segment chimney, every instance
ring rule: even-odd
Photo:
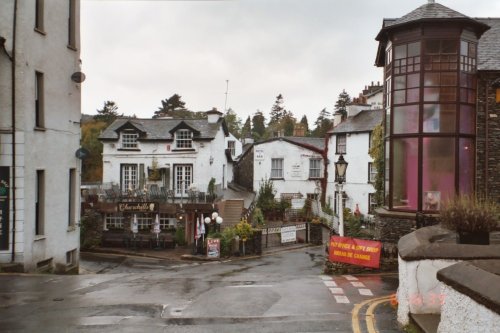
[[[342,122],[342,116],[340,112],[336,112],[335,114],[334,112],[333,119],[333,127],[336,127],[338,125]]]
[[[220,112],[214,107],[212,110],[206,112],[207,116],[208,123],[217,123],[223,114]]]

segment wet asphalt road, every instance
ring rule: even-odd
[[[82,262],[81,266],[88,274],[75,276],[33,275],[0,275],[0,332],[6,332],[220,332],[353,332],[352,313],[355,304],[395,292],[397,285],[397,275],[338,276],[330,277],[321,274],[325,258],[322,247],[300,249],[255,259],[220,262],[194,262],[157,260],[144,258],[108,257],[103,260]],[[381,333],[397,332],[394,312],[386,303],[379,307],[377,325]],[[367,330],[362,309],[359,314],[361,332]]]

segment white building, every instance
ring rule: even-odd
[[[258,192],[262,181],[266,179],[272,180],[273,185],[276,190],[275,198],[279,199],[283,193],[301,193],[304,198],[308,196],[312,197],[319,193],[320,183],[324,178],[324,138],[298,137],[277,137],[261,142],[255,143],[253,149],[253,191]]]
[[[80,131],[80,102],[82,77],[79,73],[80,65],[79,0],[57,1],[29,1],[1,0],[0,5],[0,210],[0,264],[21,266],[24,271],[54,270],[58,272],[78,271],[79,255],[79,210],[80,160],[74,156],[79,147]]]
[[[373,165],[373,160],[369,154],[371,134],[372,130],[383,121],[383,110],[361,110],[364,108],[371,107],[368,105],[348,105],[348,115],[347,119],[337,125],[327,133],[327,157],[330,162],[328,165],[328,177],[326,195],[326,200],[334,209],[337,214],[339,209],[338,200],[338,191],[335,181],[335,164],[342,153],[345,161],[349,163],[346,174],[346,181],[343,186],[345,207],[349,208],[354,212],[357,206],[361,214],[370,214],[374,203],[374,199],[373,195],[375,190],[372,184],[375,179],[376,171]]]
[[[201,192],[207,192],[209,182],[213,177],[218,190],[224,190],[232,179],[232,158],[241,152],[241,143],[229,133],[221,113],[215,110],[207,111],[207,119],[173,119],[169,118],[149,119],[121,118],[116,120],[100,134],[100,139],[103,143],[103,183],[113,183],[119,186],[122,191],[130,189],[143,189],[145,185],[153,183],[167,190],[173,190],[176,198],[187,198],[189,190],[195,189]],[[157,173],[157,181],[152,176],[153,172]]]

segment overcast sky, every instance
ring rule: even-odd
[[[279,0],[201,1],[153,1],[81,0],[81,47],[82,69],[87,78],[83,85],[82,113],[93,114],[108,100],[116,101],[120,113],[149,119],[163,100],[176,93],[182,96],[187,108],[194,111],[205,111],[215,107],[223,112],[226,98],[226,80],[228,80],[227,108],[232,108],[243,121],[258,110],[264,111],[266,119],[278,93],[283,95],[286,109],[292,111],[299,120],[305,113],[311,125],[324,107],[331,112],[340,92],[344,89],[354,98],[371,81],[382,81],[382,71],[374,66],[377,44],[374,39],[381,27],[383,18],[398,18],[423,4],[428,0]],[[437,0],[442,4],[471,17],[500,17],[500,0]]]

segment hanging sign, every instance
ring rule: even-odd
[[[0,250],[7,250],[9,246],[9,191],[10,187],[9,185],[10,175],[10,171],[9,167],[1,166],[0,169]]]
[[[348,237],[331,236],[329,247],[329,260],[333,262],[339,262],[357,265],[365,267],[378,268],[380,264],[381,242],[357,239]]]

